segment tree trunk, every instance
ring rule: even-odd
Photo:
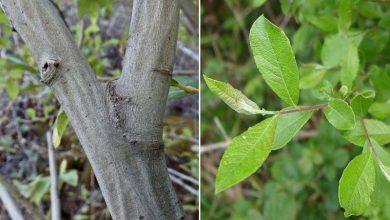
[[[41,70],[41,81],[51,87],[70,121],[91,163],[104,197],[113,219],[183,219],[183,212],[168,175],[162,139],[162,125],[174,60],[179,16],[178,0],[134,0],[129,37],[122,74],[119,80],[103,84],[99,83],[92,70],[74,42],[70,33],[54,6],[47,0],[0,0],[3,8],[15,29],[25,41]]]

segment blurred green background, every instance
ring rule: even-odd
[[[27,47],[17,32],[13,31],[7,18],[0,8],[0,185],[3,180],[15,186],[17,191],[29,202],[48,217],[50,213],[50,178],[47,151],[46,132],[52,132],[60,106],[50,89],[41,83],[38,69]],[[113,80],[120,75],[128,34],[131,9],[129,0],[53,0],[66,22],[82,52],[95,72],[100,81]],[[171,86],[164,124],[164,132],[163,136],[170,175],[186,214],[186,219],[198,219],[198,150],[198,117],[198,95],[188,95],[176,87]],[[62,219],[86,220],[100,219],[99,220],[111,219],[90,164],[70,124],[63,134],[61,143],[56,152],[57,165],[62,168],[59,172],[60,185],[61,215]],[[188,28],[181,12],[176,60],[173,75],[174,79],[183,84],[198,88],[198,35]],[[10,218],[0,199],[0,220],[6,220]],[[193,3],[199,5],[198,0]]]
[[[223,151],[229,140],[263,119],[261,116],[250,116],[240,115],[231,109],[207,88],[202,79],[201,88],[201,210],[202,219],[266,220],[301,219],[306,220],[329,219],[345,219],[338,201],[338,182],[346,165],[353,157],[361,152],[361,148],[349,144],[325,119],[321,112],[317,112],[296,137],[285,148],[273,152],[260,169],[253,175],[236,186],[214,196],[215,177]],[[298,66],[308,63],[321,63],[321,53],[325,40],[338,32],[338,0],[305,1],[301,0],[275,0],[271,1],[259,0],[228,0],[222,1],[202,0],[201,15],[201,73],[219,81],[228,82],[241,91],[262,108],[269,110],[278,110],[282,108],[281,102],[265,83],[256,67],[249,48],[248,37],[251,25],[261,14],[265,15],[270,21],[283,29],[289,38],[296,56]],[[357,1],[352,13],[351,36],[361,38],[359,53],[361,68],[358,78],[359,90],[375,87],[377,94],[375,104],[369,109],[370,117],[382,120],[389,124],[390,120],[390,82],[386,81],[390,75],[390,46],[389,42],[390,4],[378,1]],[[300,105],[314,105],[326,98],[338,88],[339,69],[328,70],[323,76],[315,77],[309,80],[309,90],[301,90]],[[374,219],[383,220],[390,219],[390,205],[370,208],[363,216],[349,219]],[[377,79],[382,80],[383,84],[373,83],[374,77],[370,74],[376,69],[382,71]],[[338,53],[336,45],[331,53]],[[301,76],[306,73],[301,70]]]

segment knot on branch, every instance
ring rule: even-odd
[[[45,84],[50,84],[55,77],[58,71],[60,64],[60,59],[51,58],[51,59],[46,60],[41,67],[41,78],[40,82],[44,83]]]
[[[154,71],[161,74],[165,76],[172,77],[172,70],[168,69],[161,68],[157,68],[152,70]]]

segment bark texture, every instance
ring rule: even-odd
[[[12,24],[28,46],[41,71],[41,81],[51,87],[65,112],[81,143],[92,166],[113,219],[184,219],[180,204],[168,175],[162,141],[162,124],[173,65],[176,45],[179,14],[178,0],[134,0],[129,37],[122,75],[118,81],[109,82],[103,85],[99,83],[87,61],[82,55],[58,12],[49,0],[0,0],[3,7]]]

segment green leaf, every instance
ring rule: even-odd
[[[359,63],[358,48],[357,46],[354,42],[350,44],[346,54],[343,57],[340,64],[341,66],[341,81],[343,85],[347,86],[350,91],[352,88],[353,83],[358,73],[359,69]]]
[[[296,53],[303,51],[301,52],[308,52],[307,47],[307,42],[309,42],[313,37],[313,36],[315,29],[309,24],[303,24],[305,23],[301,24],[297,31],[295,33],[292,40],[292,43],[293,51]]]
[[[390,153],[389,153],[382,147],[378,144],[378,142],[373,139],[370,139],[374,152],[375,150],[375,155],[377,155],[377,162],[381,173],[390,183]],[[365,145],[365,148],[368,148],[369,142],[367,141]]]
[[[367,90],[358,95],[357,95],[353,98],[351,102],[351,106],[356,116],[361,116],[365,115],[368,111],[369,107],[370,107],[374,100],[375,95],[375,91],[371,90]]]
[[[378,120],[372,119],[364,119],[364,122],[368,133],[371,138],[377,140],[378,144],[383,145],[389,143],[390,143],[390,127],[384,123]],[[364,128],[363,129],[362,123],[357,123],[354,129],[349,131],[346,131],[343,135],[348,141],[356,145],[360,146],[364,146],[364,145],[367,140]]]
[[[372,103],[368,110],[369,113],[375,117],[382,120],[390,116],[390,103],[377,102],[373,102],[375,103]]]
[[[259,169],[271,151],[274,141],[278,115],[270,118],[266,119],[252,127],[240,135],[234,138],[231,143],[225,151],[221,160],[216,179],[216,188],[215,192],[218,193],[240,182],[252,174],[258,169]]]
[[[38,176],[36,177],[35,177],[34,181],[29,184],[31,189],[30,194],[30,198],[36,205],[40,205],[41,202],[44,196],[49,192],[50,184],[50,177],[44,177]]]
[[[300,89],[309,89],[313,88],[319,84],[322,80],[327,70],[327,68],[326,68],[321,65],[313,63],[309,64],[305,64],[301,66],[300,71],[301,76],[300,79],[300,83],[299,85]]]
[[[345,217],[348,217],[352,215],[359,215],[363,214],[370,203],[372,195],[374,191],[375,181],[375,164],[373,156],[371,152],[369,151],[358,156],[351,160],[343,172],[340,180],[339,187],[339,198],[340,204],[345,210]]]
[[[386,68],[390,66],[385,66],[387,67],[385,68],[380,68],[377,66],[371,66],[369,70],[369,76],[370,80],[374,87],[376,92],[376,96],[375,100],[385,102],[389,99],[390,95],[390,68]]]
[[[259,7],[263,5],[266,1],[267,0],[249,0],[250,5],[253,7]]]
[[[279,193],[271,195],[271,198],[266,200],[264,208],[264,215],[266,220],[292,220],[296,219],[297,209],[297,205],[296,201],[292,195],[289,195],[285,193]]]
[[[298,132],[306,123],[311,117],[313,113],[313,111],[306,111],[302,112],[297,112],[279,115],[276,131],[276,135],[275,142],[273,146],[273,150],[276,150],[281,148],[285,146]]]
[[[18,97],[19,93],[20,92],[19,87],[15,82],[15,80],[9,79],[6,81],[5,88],[7,93],[10,98],[10,99],[14,100]]]
[[[327,67],[333,67],[337,66],[348,51],[349,45],[351,43],[351,39],[343,35],[337,34],[333,35],[331,35],[326,37],[321,51],[321,60],[323,64]]]
[[[68,171],[66,170],[67,166],[67,162],[66,160],[62,160],[60,166],[59,179],[60,181],[68,184],[75,187],[78,183],[78,171],[73,169]]]
[[[339,19],[338,23],[339,29],[340,30],[344,32],[348,30],[349,29],[351,25],[352,13],[352,9],[354,1],[355,0],[340,0],[339,3],[339,10],[338,8],[339,15]]]
[[[370,18],[381,18],[383,15],[380,4],[378,4],[374,2],[363,1],[359,1],[356,8],[359,13],[364,16]]]
[[[325,115],[328,121],[336,128],[340,130],[346,130],[353,129],[355,126],[355,116],[353,111],[351,107],[344,101],[340,99],[336,99],[330,102],[329,102],[328,106],[324,110]]]
[[[280,98],[289,105],[296,105],[299,98],[299,80],[298,69],[292,49],[289,40],[283,31],[269,21],[262,15],[254,23],[250,31],[249,38],[255,61],[257,66],[267,83]]]
[[[390,34],[388,30],[379,29],[375,29],[366,33],[363,39],[359,48],[361,52],[366,59],[371,61],[373,59],[377,58],[380,53],[385,49],[388,44],[390,36]]]
[[[337,30],[337,17],[334,16],[330,14],[326,14],[322,15],[316,15],[308,16],[307,20],[312,24],[318,28],[326,32],[336,32]]]
[[[212,92],[220,97],[228,106],[234,110],[239,113],[248,115],[255,114],[262,114],[266,112],[262,110],[261,110],[256,103],[255,103],[249,99],[240,91],[231,86],[230,84],[221,82],[210,78],[204,75],[203,75],[207,85]]]
[[[68,119],[66,113],[62,110],[61,109],[57,116],[53,132],[52,140],[54,148],[56,148],[60,145],[62,136],[66,129],[68,124]]]

